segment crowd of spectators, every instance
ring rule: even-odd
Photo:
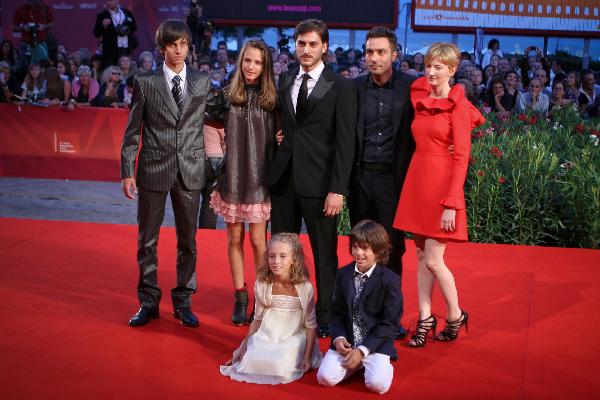
[[[160,53],[155,49],[145,49],[136,57],[132,56],[137,45],[135,16],[129,11],[118,6],[118,0],[107,0],[106,10],[98,14],[92,34],[100,40],[95,53],[86,48],[70,52],[62,43],[49,44],[45,41],[53,24],[51,11],[41,0],[27,0],[27,4],[16,11],[13,30],[22,32],[23,44],[18,48],[9,40],[3,40],[0,46],[0,102],[27,101],[40,105],[76,107],[91,106],[127,108],[130,104],[134,76],[157,68],[162,61]],[[557,58],[551,60],[537,47],[527,47],[522,55],[510,55],[503,52],[497,39],[491,39],[479,63],[471,53],[464,52],[453,82],[463,85],[469,99],[477,106],[501,113],[534,111],[543,114],[551,113],[555,107],[575,107],[584,119],[600,115],[600,88],[593,70],[575,70],[565,71],[563,62]],[[227,84],[235,68],[237,55],[235,51],[228,50],[226,41],[220,41],[214,49],[210,48],[214,27],[202,14],[202,7],[194,1],[185,16],[192,33],[193,40],[187,62],[190,67],[209,73],[212,87],[217,90]],[[327,52],[325,59],[328,66],[349,80],[368,73],[365,57],[360,49],[338,47]],[[275,82],[278,86],[280,75],[295,64],[294,55],[287,46],[270,46]],[[424,56],[420,52],[405,56],[401,47],[393,68],[417,76],[425,74]]]
[[[456,82],[464,86],[470,100],[476,105],[499,113],[522,112],[534,112],[546,115],[551,114],[554,108],[574,107],[585,118],[600,116],[600,85],[597,84],[594,72],[588,69],[565,71],[563,62],[558,58],[550,60],[539,48],[533,46],[526,48],[522,56],[507,56],[501,51],[498,39],[491,39],[483,55],[481,64],[476,63],[473,56],[465,52],[455,77]]]

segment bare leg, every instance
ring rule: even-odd
[[[243,289],[245,284],[244,273],[244,257],[243,248],[245,232],[243,223],[227,223],[228,253],[229,260],[233,283],[235,289]]]
[[[427,269],[425,262],[425,237],[415,235],[415,243],[416,247],[418,264],[417,269],[417,282],[419,310],[419,322],[415,333],[409,343],[410,347],[421,347],[425,345],[428,331],[435,328],[436,324],[435,319],[431,313],[432,294],[434,282],[434,277],[431,272]]]
[[[263,261],[265,250],[266,252],[266,221],[261,223],[249,223],[249,232],[251,244],[253,250],[254,258],[254,267],[256,272]]]
[[[417,274],[418,300],[419,306],[419,319],[427,319],[431,314],[432,295],[434,283],[434,277],[430,270],[427,267],[425,261],[425,237],[415,235],[415,242],[417,249],[417,261],[418,259]]]
[[[446,243],[428,237],[425,241],[425,266],[431,273],[438,282],[442,294],[446,303],[447,311],[447,320],[454,321],[461,317],[461,310],[459,306],[457,291],[453,275],[444,262],[444,255]]]

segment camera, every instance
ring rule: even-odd
[[[130,31],[129,27],[122,24],[115,26],[115,30],[118,36],[125,36],[129,34],[130,32]]]
[[[37,39],[37,32],[41,26],[37,23],[33,22],[30,22],[23,25],[23,28],[30,33],[32,37],[32,41],[34,46],[38,44]]]
[[[26,24],[25,23],[25,27],[28,31],[33,32],[34,32],[39,29],[40,25],[34,22],[30,22]]]
[[[207,32],[211,34],[215,31],[215,25],[212,21],[208,21],[208,20],[204,22],[204,31],[206,35],[207,33]]]
[[[282,34],[280,37],[280,39],[277,43],[277,44],[279,48],[280,52],[288,52],[290,51],[289,44],[289,38],[286,34]]]

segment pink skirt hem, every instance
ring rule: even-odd
[[[231,204],[224,201],[216,190],[211,193],[210,205],[214,212],[224,218],[225,222],[232,223],[261,223],[270,220],[271,203],[269,202],[254,204]]]

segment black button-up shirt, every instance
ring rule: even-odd
[[[393,142],[394,137],[392,120],[393,114],[393,87],[394,89],[393,75],[382,87],[373,81],[371,74],[367,81],[367,85],[365,103],[364,149],[361,161],[370,163],[387,164],[393,164],[393,151],[394,147]]]

